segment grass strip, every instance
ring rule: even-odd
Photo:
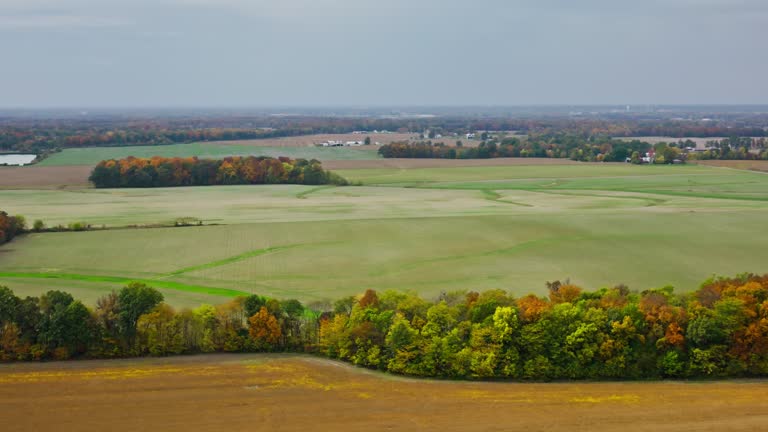
[[[141,279],[116,276],[92,275],[86,275],[66,273],[30,272],[0,272],[0,278],[41,279],[48,279],[71,280],[90,282],[105,282],[123,284],[127,284],[131,282],[141,282],[156,288],[167,289],[228,297],[235,297],[249,294],[240,290],[192,285],[170,281],[164,281],[152,279]]]

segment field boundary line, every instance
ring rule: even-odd
[[[175,271],[158,276],[158,279],[167,277],[176,276],[200,270],[218,267],[242,261],[251,258],[278,252],[302,246],[305,244],[292,244],[290,245],[269,247],[261,249],[252,250],[247,252],[226,258],[198,265],[186,267]]]
[[[670,200],[658,198],[632,196],[604,195],[597,194],[581,193],[558,192],[557,190],[545,189],[535,190],[537,189],[533,189],[529,192],[568,196],[575,196],[599,198],[641,200],[647,202],[645,206],[647,207],[651,207],[667,203]],[[622,190],[601,190],[601,192],[614,192],[637,193],[639,192],[630,192]],[[585,189],[563,189],[561,190],[570,191],[572,190],[577,191]]]
[[[295,195],[296,198],[301,199],[306,199],[309,195],[322,190],[333,188],[336,187],[333,185],[323,185],[325,186],[320,186],[309,189],[305,191],[300,192]]]
[[[485,199],[491,201],[506,204],[518,206],[529,207],[534,207],[533,205],[525,203],[507,200],[504,200],[502,195],[495,190],[487,189],[481,189]]]

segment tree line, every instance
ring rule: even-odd
[[[40,153],[48,150],[77,147],[130,146],[150,146],[212,141],[224,141],[254,139],[264,139],[317,134],[338,134],[358,131],[385,130],[403,132],[425,128],[423,121],[402,121],[392,119],[297,116],[239,116],[217,117],[184,117],[124,118],[119,116],[107,117],[76,119],[44,119],[0,118],[0,150],[25,151]]]
[[[652,145],[641,140],[623,140],[605,137],[584,137],[580,135],[559,133],[539,135],[534,134],[522,139],[516,137],[490,138],[473,147],[464,146],[460,140],[453,147],[441,142],[424,141],[414,142],[396,142],[384,145],[379,148],[379,154],[385,158],[431,158],[454,159],[480,159],[510,157],[565,158],[577,161],[594,162],[623,162],[629,160],[635,163],[640,163],[645,154],[652,152],[655,158],[655,163],[667,164],[688,159],[716,159],[731,160],[735,159],[768,160],[768,149],[765,139],[735,137],[708,142],[708,149],[701,152],[688,152],[687,147],[697,147],[693,141],[659,142]]]
[[[581,116],[541,113],[509,113],[487,114],[453,113],[427,118],[381,116],[373,113],[362,113],[352,116],[331,116],[314,113],[306,115],[280,115],[238,113],[229,115],[193,113],[183,115],[158,112],[152,117],[127,113],[104,113],[86,116],[59,116],[52,114],[47,118],[16,116],[0,116],[0,151],[19,151],[41,153],[51,150],[74,147],[151,145],[160,145],[208,141],[270,138],[315,134],[336,134],[357,131],[385,130],[399,132],[421,132],[427,129],[436,134],[461,134],[482,131],[515,131],[525,134],[549,135],[567,133],[587,138],[599,136],[616,137],[650,136],[693,137],[768,137],[768,115],[761,113],[711,113],[706,120],[678,121],[679,113],[647,113],[640,115],[592,114]]]
[[[548,295],[515,297],[502,290],[444,293],[430,301],[412,293],[367,291],[362,295],[305,305],[296,300],[279,301],[256,295],[238,297],[223,305],[176,310],[164,303],[162,293],[141,283],[132,283],[99,299],[92,309],[63,291],[50,291],[39,297],[18,298],[10,289],[0,286],[0,358],[7,361],[77,358],[99,358],[217,352],[254,352],[279,351],[310,352],[373,369],[414,376],[477,379],[551,380],[556,379],[634,379],[732,377],[763,377],[768,375],[768,275],[746,274],[731,278],[713,278],[704,282],[697,291],[679,294],[669,287],[636,292],[622,285],[588,292],[570,283],[548,282]]]
[[[320,161],[315,160],[263,157],[228,157],[220,160],[191,158],[168,158],[156,156],[151,158],[140,158],[130,157],[116,160],[112,159],[99,162],[93,170],[89,178],[96,188],[192,186],[215,185],[266,184],[294,184],[317,185],[325,184],[348,185],[347,181],[339,175],[323,169]]]
[[[26,220],[24,217],[19,215],[15,216],[8,215],[5,211],[0,210],[0,245],[12,240],[16,236],[25,232],[26,228]]]
[[[397,142],[384,145],[379,148],[379,154],[385,158],[433,158],[456,159],[483,159],[509,157],[568,158],[581,161],[624,161],[636,152],[643,153],[648,151],[653,147],[648,143],[637,140],[627,141],[608,138],[586,138],[570,134],[557,134],[553,135],[530,136],[524,139],[514,137],[484,140],[478,146],[468,147],[458,140],[455,146],[448,146],[441,142],[435,143],[431,141],[411,142]]]

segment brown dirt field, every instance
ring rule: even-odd
[[[764,160],[753,161],[747,160],[706,160],[704,161],[694,161],[698,164],[707,166],[722,167],[735,169],[750,170],[755,171],[768,172],[768,161]]]
[[[89,186],[88,177],[92,169],[92,166],[29,166],[27,167],[0,167],[0,189],[39,188],[77,188]]]
[[[418,138],[418,134],[410,134],[393,133],[389,134],[323,134],[263,139],[222,141],[212,141],[207,144],[236,145],[249,145],[261,147],[304,147],[316,145],[329,140],[354,141],[364,141],[366,136],[370,136],[372,144],[376,142],[383,144],[387,144],[396,141],[406,141],[410,139]],[[367,148],[366,147],[353,147],[351,148]]]
[[[365,431],[394,430],[455,431],[619,431],[763,431],[768,423],[768,381],[601,383],[483,383],[413,380],[369,372],[338,363],[304,356],[254,355],[211,355],[178,358],[0,365],[0,417],[3,431],[62,430],[93,431],[163,430],[225,431]]]
[[[411,159],[391,158],[389,159],[358,160],[324,161],[322,166],[327,169],[361,169],[394,168],[400,169],[419,168],[462,167],[503,166],[544,165],[567,165],[586,164],[583,162],[578,162],[567,159],[535,158],[505,158],[483,159]]]

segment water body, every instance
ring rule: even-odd
[[[30,164],[37,156],[33,154],[0,154],[0,165],[12,165],[21,166]]]

